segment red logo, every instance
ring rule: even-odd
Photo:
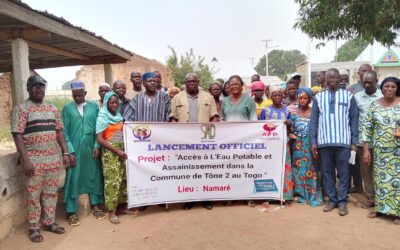
[[[275,131],[277,127],[277,125],[272,123],[267,123],[263,125],[264,132],[263,130],[262,136],[269,137],[273,137],[278,136],[278,132]]]

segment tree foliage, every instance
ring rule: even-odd
[[[369,42],[361,39],[356,38],[351,40],[350,40],[343,44],[338,50],[338,52],[336,60],[340,62],[347,61],[352,61],[368,46]]]
[[[338,39],[348,40],[354,38],[360,38],[370,43],[376,40],[386,46],[397,44],[396,40],[400,27],[400,18],[397,17],[400,10],[400,0],[331,0],[327,1],[315,0],[295,0],[299,5],[298,13],[299,17],[294,26],[310,36],[312,38],[323,40],[340,40]]]
[[[170,46],[169,47],[172,53],[172,54],[167,57],[167,67],[171,70],[173,78],[175,82],[175,85],[179,87],[184,84],[185,76],[188,73],[195,73],[199,76],[200,86],[206,89],[213,79],[213,73],[209,66],[204,62],[205,58],[200,56],[195,56],[192,48],[182,56],[178,56],[175,50]]]
[[[269,75],[273,75],[278,76],[282,79],[285,79],[287,74],[292,73],[296,71],[296,65],[305,61],[306,56],[298,50],[291,50],[287,51],[283,50],[273,50],[268,53],[269,67],[268,65],[269,71]],[[265,75],[266,71],[266,67],[265,54],[259,61],[255,68],[258,74]]]

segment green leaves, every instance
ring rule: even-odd
[[[184,84],[185,75],[192,72],[197,74],[199,78],[201,88],[202,86],[206,91],[208,88],[208,86],[211,82],[213,78],[213,74],[211,70],[208,65],[204,62],[205,58],[200,56],[195,56],[192,48],[183,55],[178,58],[176,51],[170,46],[168,46],[172,53],[171,55],[167,57],[167,67],[171,70],[173,78],[175,82],[175,85],[179,87]]]
[[[400,0],[365,0],[361,1],[357,0],[295,0],[299,5],[298,13],[299,17],[293,28],[299,29],[313,38],[323,40],[337,40],[341,39],[348,40],[354,38],[361,38],[367,42],[371,43],[375,40],[386,46],[395,45],[399,45],[396,41],[397,36],[400,29],[400,20],[397,16],[400,10]]]
[[[289,51],[281,50],[273,50],[268,53],[269,65],[269,75],[274,75],[279,77],[284,80],[287,74],[292,73],[296,71],[296,65],[297,65],[305,61],[306,56],[297,50],[287,50]],[[265,54],[260,60],[254,69],[261,75],[265,75],[266,72],[265,67],[266,69]]]
[[[349,40],[338,49],[337,60],[337,61],[341,62],[342,61],[352,61],[368,46],[369,42],[362,39],[356,38],[355,39]]]

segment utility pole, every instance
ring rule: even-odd
[[[248,59],[251,61],[251,65],[254,66],[254,60],[257,58],[252,57]]]
[[[261,40],[261,42],[265,42],[266,56],[265,54],[266,58],[266,75],[268,79],[269,74],[268,69],[268,49],[277,47],[279,46],[273,46],[269,47],[268,44],[271,40],[272,42],[272,39],[268,39],[264,40]]]

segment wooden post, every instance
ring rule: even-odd
[[[28,79],[30,75],[29,64],[29,50],[27,42],[25,40],[18,38],[11,42],[12,53],[13,69],[11,90],[12,94],[12,98],[13,106],[17,105],[24,101],[28,96],[26,88],[27,79]]]
[[[106,83],[110,84],[110,86],[112,85],[113,81],[112,67],[111,64],[104,64],[105,81]]]

